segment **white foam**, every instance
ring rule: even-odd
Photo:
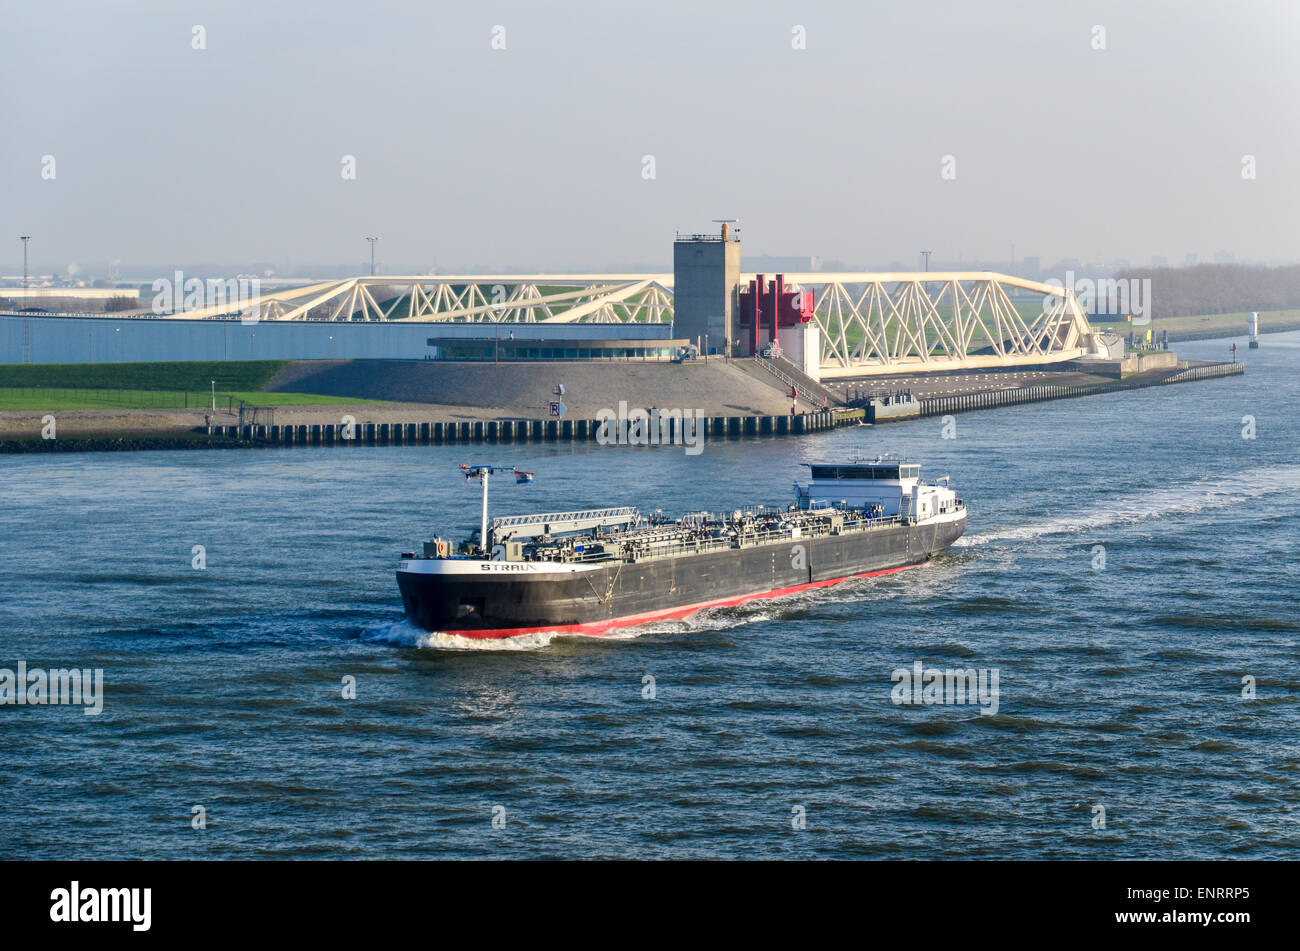
[[[432,633],[421,631],[414,646],[424,649],[470,651],[535,651],[547,648],[555,638],[561,636],[560,632],[537,632],[510,637],[486,639],[465,637],[449,633],[437,632]]]
[[[643,623],[634,629],[636,636],[651,634],[681,634],[708,631],[721,631],[756,622],[771,620],[773,616],[766,610],[746,604],[742,604],[728,608],[705,609],[687,617]],[[771,600],[763,600],[761,604],[768,605],[772,604]]]
[[[1268,495],[1296,491],[1300,486],[1300,466],[1280,465],[1246,470],[1237,475],[1157,488],[1148,492],[1081,506],[1075,514],[1014,525],[957,539],[954,547],[988,544],[996,541],[1033,539],[1049,535],[1082,533],[1109,526],[1130,524],[1158,518],[1187,515],[1233,506]]]
[[[532,651],[546,649],[556,638],[565,637],[597,638],[607,640],[626,640],[634,638],[645,632],[642,628],[610,630],[606,635],[589,635],[557,631],[534,632],[505,638],[474,638],[443,632],[429,632],[405,620],[368,629],[360,634],[363,641],[424,649],[480,651]]]

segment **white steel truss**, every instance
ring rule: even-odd
[[[672,318],[672,275],[486,275],[398,277],[369,276],[260,293],[256,299],[163,315],[180,319],[217,318],[255,312],[259,320],[514,322],[670,323]]]
[[[1056,286],[991,272],[864,273],[824,274],[814,273],[786,275],[786,286],[814,289],[816,321],[820,330],[822,376],[843,376],[869,372],[1044,363],[1075,358],[1085,353],[1085,338],[1093,331],[1073,292]]]
[[[1069,359],[1082,355],[1091,328],[1072,290],[992,272],[846,273],[785,274],[786,289],[813,289],[824,376],[842,376],[875,371],[1025,364]],[[392,321],[426,322],[671,323],[673,318],[672,274],[536,275],[365,276],[268,292],[240,304],[245,317],[253,307],[259,320]],[[228,305],[178,312],[164,317],[191,319],[230,317],[240,312]],[[754,276],[741,275],[742,288]]]

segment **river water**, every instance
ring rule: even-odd
[[[1241,377],[957,415],[951,440],[938,419],[795,438],[709,443],[702,454],[634,447],[416,447],[0,456],[0,667],[103,669],[103,712],[95,717],[69,706],[1,706],[0,858],[409,857],[972,857],[1009,858],[1296,857],[1300,840],[1300,623],[1296,553],[1300,535],[1300,334],[1268,335]],[[967,537],[927,567],[598,638],[534,637],[504,647],[430,638],[404,624],[393,575],[397,555],[437,532],[460,535],[476,524],[478,495],[455,472],[459,462],[513,463],[537,473],[536,484],[493,486],[495,513],[625,504],[674,512],[787,500],[802,463],[860,453],[904,453],[931,478],[950,473],[972,512]],[[891,673],[925,666],[998,672],[998,706],[893,703]],[[1191,358],[1222,359],[1230,340],[1180,344]]]

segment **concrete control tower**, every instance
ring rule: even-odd
[[[734,349],[738,336],[736,324],[736,296],[740,278],[740,235],[724,222],[718,235],[678,235],[674,244],[674,316],[673,335],[699,344],[702,353],[722,354],[727,346]]]

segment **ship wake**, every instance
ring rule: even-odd
[[[1300,465],[1278,465],[1246,470],[1235,476],[1203,479],[1082,506],[1074,514],[1019,523],[958,539],[953,547],[979,546],[1004,541],[1030,540],[1053,535],[1073,535],[1108,527],[1135,524],[1154,519],[1183,516],[1230,507],[1269,495],[1294,492],[1300,488]]]

